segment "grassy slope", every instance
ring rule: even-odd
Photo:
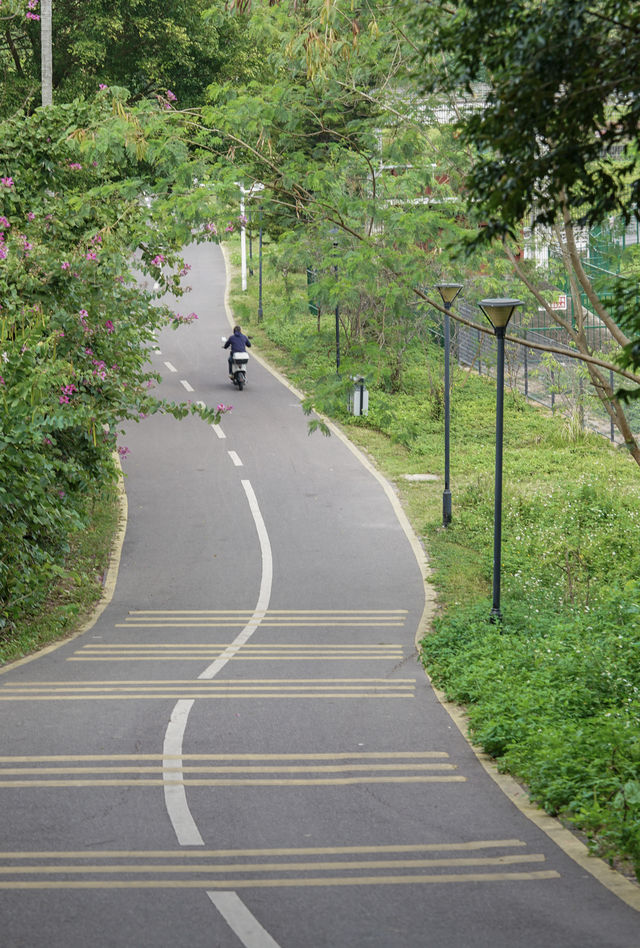
[[[640,583],[640,552],[637,541],[640,524],[640,470],[625,454],[597,435],[577,435],[561,417],[554,417],[509,392],[505,399],[502,626],[487,622],[491,604],[495,439],[495,384],[455,368],[453,372],[451,448],[452,525],[442,529],[443,423],[441,405],[432,380],[442,354],[435,351],[408,362],[401,395],[371,386],[368,419],[352,419],[338,403],[332,413],[396,486],[412,524],[427,549],[439,602],[439,616],[423,644],[423,661],[433,680],[454,700],[468,708],[472,738],[529,787],[532,797],[552,813],[569,819],[586,834],[594,851],[613,861],[627,859],[640,873]],[[286,286],[265,263],[262,324],[257,326],[257,280],[250,280],[246,295],[234,283],[230,300],[235,314],[266,356],[307,392],[321,375],[335,373],[333,315],[322,317],[320,334],[307,306],[303,279],[295,286],[289,272]],[[410,473],[436,473],[438,481],[412,482],[401,476]],[[344,351],[344,375],[360,370]]]

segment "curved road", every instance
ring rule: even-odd
[[[601,883],[501,792],[467,744],[421,672],[414,646],[425,603],[424,581],[414,549],[385,487],[340,437],[309,436],[298,398],[253,358],[246,392],[232,391],[219,338],[229,331],[224,305],[225,267],[219,248],[190,247],[194,289],[187,304],[201,316],[190,328],[163,334],[153,360],[164,376],[163,395],[235,406],[216,429],[197,421],[154,417],[128,431],[125,466],[128,519],[115,593],[97,621],[83,634],[33,659],[2,670],[0,910],[3,946],[82,948],[89,946],[189,946],[193,948],[424,948],[639,948],[639,900],[632,886],[619,881],[622,899]]]

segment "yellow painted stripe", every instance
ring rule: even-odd
[[[271,620],[265,619],[260,622],[260,627],[277,627],[291,625],[309,627],[347,626],[354,627],[397,627],[403,625],[405,621],[383,620],[377,620],[373,619],[362,621],[352,619],[336,620],[318,620],[314,621],[302,620]],[[114,628],[169,628],[173,627],[190,628],[241,627],[246,624],[243,620],[210,620],[206,621],[180,620],[158,620],[151,622],[128,620],[123,623],[115,623]]]
[[[88,773],[99,774],[134,773],[155,773],[159,771],[165,774],[174,772],[209,773],[309,773],[370,772],[386,771],[455,770],[457,765],[446,763],[417,763],[369,764],[303,765],[299,766],[275,764],[270,766],[243,766],[221,765],[210,766],[180,765],[174,768],[162,766],[159,762],[158,766],[73,767],[70,772],[74,774]],[[0,770],[0,776],[33,774],[38,776],[63,773],[62,767],[5,767]]]
[[[73,762],[104,761],[173,760],[177,761],[198,760],[208,761],[265,760],[349,760],[372,759],[403,759],[448,758],[449,753],[438,751],[418,751],[416,752],[347,752],[308,754],[196,754],[170,755],[159,754],[121,755],[78,755],[10,756],[0,757],[0,763],[41,762]]]
[[[415,684],[373,683],[367,684],[323,684],[317,685],[293,682],[288,684],[254,684],[244,685],[236,681],[228,683],[224,681],[203,681],[177,686],[163,685],[130,685],[126,683],[119,686],[115,684],[103,687],[90,685],[75,685],[71,683],[39,688],[34,686],[30,689],[3,689],[0,696],[30,697],[39,694],[55,694],[72,692],[89,695],[106,692],[120,692],[125,694],[135,690],[140,693],[149,693],[153,696],[161,692],[180,693],[186,690],[201,694],[216,693],[227,694],[239,691],[257,693],[276,691],[283,694],[304,689],[305,693],[316,692],[338,692],[347,690],[353,692],[375,689],[384,691],[405,692],[414,690]]]
[[[214,699],[229,698],[240,699],[255,698],[274,699],[280,698],[307,699],[312,698],[317,699],[336,697],[343,699],[350,698],[402,698],[409,699],[414,695],[388,694],[381,693],[335,694],[331,695],[325,694],[294,693],[280,694],[232,694],[228,695],[218,694],[196,694],[186,693],[178,696],[184,700],[197,699]],[[95,700],[137,700],[157,698],[162,699],[176,698],[176,694],[143,695],[132,695],[128,694],[120,695],[103,694],[91,695],[80,695],[66,695],[44,696],[38,695],[9,698],[0,698],[0,701],[61,701],[84,700],[91,698]]]
[[[11,685],[0,685],[2,692],[11,687],[15,689],[36,688],[47,686],[61,686],[75,684],[84,684],[96,686],[117,685],[144,685],[151,684],[155,686],[174,685],[233,685],[237,684],[246,685],[269,685],[334,684],[355,684],[370,685],[389,683],[395,685],[415,685],[416,678],[398,679],[391,682],[386,678],[337,678],[303,678],[289,679],[274,678],[248,679],[226,679],[213,681],[185,679],[104,680],[82,683],[73,683],[57,681],[42,681],[18,682]]]
[[[434,868],[455,868],[459,867],[502,866],[526,863],[538,863],[546,861],[544,854],[520,854],[492,857],[462,857],[395,860],[359,860],[347,863],[343,860],[320,863],[316,862],[296,862],[248,863],[200,865],[165,865],[157,864],[145,865],[133,864],[104,865],[20,866],[0,867],[0,874],[62,875],[67,874],[102,874],[131,873],[140,874],[163,873],[221,873],[230,872],[251,873],[297,871],[310,872],[344,870],[358,870]]]
[[[407,609],[265,609],[264,616],[362,616],[366,618],[370,616],[405,616],[409,613]],[[251,618],[254,614],[254,609],[131,609],[128,616],[247,616]]]
[[[244,650],[309,650],[318,651],[322,650],[333,651],[341,650],[350,651],[369,651],[393,649],[402,649],[400,645],[393,643],[364,644],[336,643],[309,644],[301,643],[257,643],[247,642],[238,647]],[[108,651],[133,650],[137,651],[150,650],[175,649],[185,650],[194,649],[199,651],[205,649],[236,647],[233,642],[227,643],[192,643],[176,642],[174,643],[115,643],[111,645],[97,644],[88,644],[78,651]]]
[[[153,880],[68,880],[10,881],[0,880],[0,889],[14,890],[33,889],[105,889],[128,888],[147,889],[192,888],[218,890],[233,890],[249,888],[310,887],[417,884],[449,884],[530,881],[536,881],[560,878],[560,874],[552,870],[521,872],[432,874],[330,877],[282,879],[169,880],[165,879]]]
[[[194,680],[179,682],[174,685],[170,682],[148,680],[144,682],[134,683],[126,679],[110,682],[62,682],[42,683],[34,682],[27,685],[6,686],[2,688],[2,693],[14,692],[19,693],[27,693],[31,691],[80,690],[103,690],[103,685],[110,689],[120,688],[124,690],[129,690],[134,687],[144,690],[190,687],[202,690],[224,690],[249,687],[253,689],[268,688],[294,689],[302,686],[310,688],[349,688],[353,690],[367,687],[410,688],[415,686],[415,680],[397,682],[390,680],[386,682],[379,679],[363,679],[350,681],[322,679],[299,679],[295,678],[276,682],[268,680],[234,679]]]
[[[379,655],[372,655],[368,656],[358,655],[330,654],[317,656],[301,654],[297,655],[280,655],[269,653],[261,655],[245,655],[237,653],[228,658],[234,662],[241,661],[277,661],[282,662],[303,661],[307,662],[314,661],[396,661],[402,658],[402,652]],[[201,662],[208,659],[220,657],[223,651],[211,651],[200,654],[192,654],[170,653],[163,655],[127,655],[122,657],[111,655],[68,657],[66,661],[79,663],[98,662],[125,662],[196,661]]]
[[[142,851],[120,850],[46,851],[30,851],[26,852],[12,851],[0,852],[0,859],[14,858],[18,859],[127,858],[170,858],[181,859],[224,858],[229,857],[238,859],[254,856],[269,858],[279,856],[332,855],[399,853],[454,851],[472,851],[489,848],[524,847],[527,843],[518,839],[504,839],[449,843],[347,846],[343,847],[317,847],[258,849],[184,850],[146,850]]]
[[[283,779],[251,778],[223,779],[165,779],[139,778],[134,780],[118,779],[75,780],[71,779],[61,780],[0,780],[0,788],[32,788],[36,787],[59,788],[67,787],[124,786],[215,786],[219,787],[256,786],[343,786],[360,784],[389,783],[424,783],[467,782],[464,776],[390,776],[378,777],[367,774],[360,777],[336,778]]]

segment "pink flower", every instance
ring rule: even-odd
[[[159,254],[154,257],[152,261],[151,260],[152,265],[159,266],[165,262],[165,257],[161,254]]]
[[[115,332],[115,328],[113,323],[111,320],[107,320],[104,325],[105,325],[106,331],[110,334]]]
[[[172,314],[172,318],[176,324],[188,324],[198,319],[198,315],[194,312],[187,315],[179,314],[181,313]]]
[[[5,384],[6,384],[3,376],[0,376],[0,385],[5,386]]]
[[[74,170],[82,170],[82,165],[77,162],[73,162],[68,165],[69,169]]]
[[[105,90],[109,87],[106,84],[102,83],[99,84],[99,89],[101,90]]]
[[[171,102],[173,102],[177,101],[177,96],[170,90],[166,90],[166,95],[167,99]]]
[[[40,16],[29,11],[29,12],[26,13],[26,18],[32,20],[38,21],[40,20]]]
[[[62,404],[68,404],[71,402],[70,401],[69,397],[65,395],[61,395],[59,398],[59,403]]]
[[[93,261],[98,260],[97,255],[94,251],[90,251],[85,254],[87,260],[89,260]]]
[[[7,188],[14,188],[14,182],[12,177],[0,177],[0,184]]]
[[[119,446],[118,449],[118,453],[121,457],[125,457],[130,453],[130,449],[128,447],[124,446]]]
[[[36,216],[34,212],[28,212],[27,214],[27,218],[29,221],[33,221],[34,220]]]
[[[234,230],[234,226],[232,222],[230,222],[226,225],[225,230],[225,232],[231,232]]]
[[[10,224],[8,220],[4,215],[0,215],[0,227],[2,227],[6,229],[10,227]]]
[[[211,233],[216,234],[217,234],[217,228],[214,222],[208,222],[206,225],[206,230]]]
[[[63,261],[61,264],[61,269],[65,270],[69,270],[70,268],[70,263],[67,261]]]

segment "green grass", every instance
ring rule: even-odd
[[[267,261],[264,268],[263,323],[257,325],[256,279],[244,295],[233,285],[230,304],[263,353],[339,423],[396,486],[410,520],[427,551],[438,602],[438,616],[422,643],[422,659],[435,684],[469,711],[471,739],[528,786],[531,796],[549,812],[570,821],[586,835],[593,851],[618,864],[626,859],[640,875],[640,582],[640,470],[628,456],[601,437],[576,430],[564,420],[526,402],[520,394],[505,393],[502,601],[503,623],[490,623],[493,543],[495,435],[495,384],[454,367],[451,403],[451,483],[454,519],[447,529],[442,528],[443,423],[442,394],[433,380],[442,370],[442,352],[436,348],[408,355],[401,386],[392,392],[383,352],[363,365],[363,348],[343,346],[344,376],[367,371],[371,406],[367,419],[353,419],[345,409],[345,391],[335,384],[335,344],[333,314],[322,316],[320,330],[308,310],[303,276],[288,275],[289,293]],[[410,482],[402,474],[435,473],[438,481]]]
[[[51,587],[44,602],[37,612],[24,612],[0,638],[0,664],[16,660],[77,631],[90,617],[101,597],[110,555],[120,516],[117,485],[110,483],[96,489],[87,499],[85,528],[74,533],[69,539],[69,551],[57,583]]]

